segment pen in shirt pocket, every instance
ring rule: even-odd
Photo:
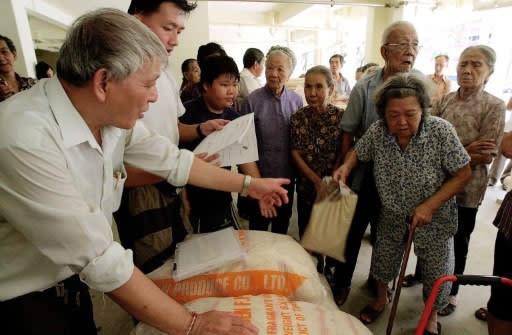
[[[116,171],[114,175],[115,180],[114,189],[118,189],[117,188],[122,176],[122,172],[120,171]]]

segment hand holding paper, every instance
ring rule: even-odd
[[[207,152],[211,154],[215,153],[219,153],[219,158],[213,161],[214,164],[219,163],[221,167],[241,164],[258,161],[258,154],[257,143],[254,124],[254,115],[251,113],[234,120],[225,125],[221,130],[213,132],[207,137],[195,148],[194,153],[202,153]]]

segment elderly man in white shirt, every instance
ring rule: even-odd
[[[111,228],[113,211],[118,207],[126,175],[124,163],[144,169],[176,185],[190,184],[262,198],[271,203],[287,202],[286,192],[281,187],[287,180],[250,178],[215,167],[195,158],[191,152],[177,149],[168,139],[155,133],[136,121],[143,117],[150,104],[157,100],[156,81],[167,61],[167,53],[156,36],[136,19],[118,10],[104,9],[84,15],[73,24],[61,49],[57,63],[57,77],[41,81],[35,87],[0,104],[0,210],[0,310],[4,318],[3,331],[9,334],[96,334],[87,286],[106,293],[135,317],[167,333],[181,334],[256,334],[254,326],[230,314],[213,311],[198,315],[190,312],[162,292],[133,265],[132,253],[114,241]]]
[[[243,57],[243,61],[244,69],[240,72],[239,95],[239,102],[241,103],[245,97],[246,97],[255,90],[263,86],[260,80],[262,74],[264,69],[264,55],[262,51],[256,48],[248,48],[245,53]]]

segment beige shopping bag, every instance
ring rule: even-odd
[[[323,181],[325,186],[318,194],[314,204],[308,225],[301,240],[301,244],[305,249],[329,256],[342,262],[345,262],[345,247],[348,234],[357,203],[357,195],[353,192],[345,185],[334,182],[331,177],[325,177]]]

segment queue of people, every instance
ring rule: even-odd
[[[305,107],[301,96],[285,86],[296,65],[296,54],[286,46],[274,46],[266,53],[250,47],[244,55],[242,72],[219,44],[209,43],[198,48],[197,59],[188,59],[182,64],[183,82],[181,89],[166,68],[169,54],[178,46],[178,35],[185,27],[185,17],[197,6],[184,0],[156,1],[132,0],[128,13],[106,8],[83,15],[73,24],[58,56],[56,77],[43,63],[38,73],[52,77],[37,82],[13,72],[16,50],[11,40],[0,35],[0,102],[0,156],[3,162],[0,172],[0,259],[18,259],[0,268],[0,312],[13,322],[6,325],[9,331],[18,332],[97,334],[88,287],[104,292],[134,317],[170,334],[256,334],[256,327],[234,315],[220,312],[192,313],[167,296],[143,275],[164,263],[188,232],[181,208],[186,203],[193,233],[212,232],[234,224],[232,192],[239,192],[238,209],[249,219],[249,228],[287,234],[296,189],[299,235],[304,234],[322,178],[328,175],[351,186],[359,198],[348,236],[344,263],[328,258],[320,271],[328,276],[336,304],[346,303],[364,232],[371,225],[373,249],[368,281],[376,299],[361,310],[359,317],[366,325],[376,321],[390,301],[388,283],[397,275],[410,225],[418,226],[414,239],[418,261],[416,273],[405,278],[407,287],[422,282],[425,301],[437,277],[464,272],[471,233],[488,181],[487,168],[500,148],[509,157],[512,137],[503,135],[505,103],[484,90],[493,72],[497,54],[484,44],[466,48],[460,55],[457,67],[458,90],[452,93],[443,72],[449,57],[436,56],[435,74],[428,78],[413,68],[421,45],[415,27],[407,21],[397,21],[383,31],[380,51],[385,65],[367,64],[352,89],[341,71],[345,58],[337,53],[329,59],[330,67],[314,66],[304,74]],[[218,157],[213,153],[191,154],[201,140],[243,114],[254,113],[259,160],[238,166],[243,175],[208,164]],[[500,335],[512,331],[512,316],[505,303],[511,293],[508,288],[493,288],[488,306],[489,334]],[[511,269],[503,256],[510,250],[510,198],[508,194],[494,222],[499,229],[495,254],[495,275],[511,276]],[[456,311],[458,285],[444,285],[436,300],[424,334],[441,334],[439,318]],[[346,110],[332,105],[332,96],[349,96]],[[111,228],[114,213],[122,244],[113,241]],[[266,82],[262,87],[259,77],[264,73]],[[25,95],[14,95],[33,86]]]

